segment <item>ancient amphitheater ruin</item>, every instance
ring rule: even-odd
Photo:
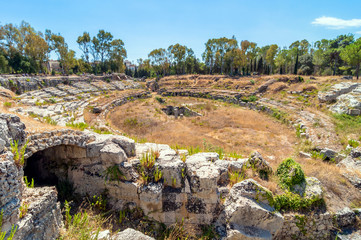
[[[0,177],[1,239],[11,236],[15,239],[58,239],[69,223],[64,215],[64,200],[60,193],[65,183],[71,185],[72,195],[85,199],[95,196],[106,196],[106,208],[120,215],[127,210],[127,215],[141,210],[143,219],[167,227],[183,224],[185,229],[193,229],[195,236],[204,236],[204,228],[211,229],[213,239],[336,239],[361,239],[360,226],[361,183],[360,166],[361,148],[349,141],[345,151],[334,123],[328,112],[356,116],[361,114],[361,84],[338,78],[332,81],[305,80],[297,76],[258,78],[255,83],[246,78],[234,79],[223,76],[181,76],[148,82],[114,74],[107,76],[61,77],[44,77],[0,76],[0,97],[2,104],[0,119]],[[125,126],[142,126],[139,119],[131,118],[133,112],[126,108],[129,104],[155,110],[148,115],[159,121],[182,123],[181,131],[187,132],[188,123],[200,128],[212,128],[211,118],[217,114],[215,109],[227,109],[235,114],[239,111],[253,111],[256,119],[265,119],[268,130],[274,128],[275,133],[257,146],[251,145],[255,150],[237,155],[214,148],[206,148],[193,151],[163,141],[152,132],[148,135],[158,143],[140,141],[141,135],[132,139],[132,134],[123,131]],[[141,232],[123,225],[117,229],[102,229],[94,234],[93,239],[161,239],[161,227]],[[217,135],[220,140],[208,135],[210,140],[230,148],[235,142],[226,143],[225,135]],[[251,130],[254,141],[259,141],[256,134],[265,135],[265,129]],[[241,134],[233,136],[240,141],[240,148],[244,147],[242,141],[246,136]],[[228,112],[221,112],[218,121],[226,121]],[[249,128],[245,121],[231,129]],[[151,127],[143,124],[143,130],[136,133],[141,134]],[[271,156],[275,149],[284,155]],[[30,178],[35,180],[34,186],[29,186]],[[211,106],[208,110],[195,104]],[[194,136],[204,134],[200,132],[191,132]],[[115,124],[121,118],[121,125]],[[165,130],[165,135],[171,134]]]

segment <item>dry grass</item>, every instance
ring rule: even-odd
[[[255,149],[265,156],[274,156],[281,159],[289,157],[293,150],[293,145],[297,140],[294,131],[283,125],[267,115],[238,107],[208,100],[203,99],[185,98],[167,98],[167,103],[164,105],[159,104],[155,99],[148,99],[144,101],[137,101],[115,108],[108,116],[108,120],[113,128],[120,130],[122,132],[139,139],[146,139],[151,142],[156,142],[170,145],[187,146],[197,147],[206,144],[223,148],[227,152],[235,152],[247,156]],[[192,106],[193,109],[201,113],[203,117],[192,117],[174,120],[174,117],[166,116],[160,109],[166,105],[181,105],[182,103],[189,104],[197,104]]]
[[[343,170],[335,165],[336,164],[326,162],[319,160],[301,158],[297,160],[301,165],[307,177],[315,177],[320,180],[324,189],[326,193],[325,198],[328,208],[334,211],[344,208],[346,206],[351,206],[351,203],[361,199],[361,192],[350,184],[347,179],[342,176]]]

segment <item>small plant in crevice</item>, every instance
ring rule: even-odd
[[[237,183],[240,182],[245,179],[245,175],[244,171],[232,171],[230,169],[228,173],[229,177],[229,183],[231,187]]]
[[[15,164],[19,169],[23,167],[25,162],[24,161],[24,155],[27,147],[28,141],[28,139],[26,142],[23,147],[22,147],[19,149],[18,141],[15,140],[15,141],[10,142],[11,148],[11,152],[12,152],[14,156],[14,160]]]
[[[203,225],[201,226],[202,234],[199,240],[208,240],[219,239],[220,237],[216,230],[214,225]]]
[[[176,183],[177,185],[176,178],[171,177],[172,185],[173,188],[176,188]]]
[[[27,212],[28,212],[29,204],[26,203],[22,203],[20,207],[19,208],[19,218],[22,219],[26,216]]]
[[[127,180],[125,175],[124,174],[119,168],[119,166],[115,165],[111,167],[108,167],[105,171],[104,175],[105,181],[118,181],[118,182],[123,180]]]
[[[2,232],[0,231],[0,236],[0,240],[11,240],[13,239],[18,227],[19,226],[16,226],[12,225],[10,232],[7,237],[6,239],[7,232]],[[2,229],[3,221],[3,208],[0,213],[0,230],[1,230]]]
[[[140,159],[140,163],[141,167],[148,169],[154,168],[153,167],[154,165],[157,158],[158,160],[159,156],[159,151],[155,151],[151,150],[150,152],[143,153],[143,154]]]
[[[90,206],[94,209],[102,212],[106,210],[107,202],[106,197],[102,194],[98,196],[97,195],[93,195],[93,196],[90,200]]]
[[[184,221],[183,218],[181,223],[178,223],[178,222],[170,226],[165,230],[164,235],[164,239],[167,240],[173,240],[186,239],[190,239],[190,237],[188,233],[186,231],[184,227]]]
[[[34,179],[32,178],[30,183],[28,180],[26,175],[25,177],[24,175],[24,182],[27,188],[34,188]]]
[[[154,180],[155,182],[159,182],[162,178],[163,177],[163,173],[157,168],[156,168],[153,174],[154,176]]]

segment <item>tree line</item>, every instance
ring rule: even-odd
[[[205,49],[200,59],[196,57],[192,49],[179,43],[171,45],[167,48],[161,48],[152,50],[145,59],[138,59],[136,69],[127,69],[124,64],[127,54],[124,43],[121,39],[115,39],[111,33],[101,30],[94,36],[85,31],[76,41],[82,54],[80,58],[76,58],[75,51],[70,49],[62,36],[47,30],[43,33],[35,30],[30,24],[23,21],[19,26],[11,24],[0,25],[0,73],[46,73],[45,64],[49,59],[52,52],[56,53],[63,74],[84,73],[124,72],[135,77],[156,77],[179,74],[227,74],[231,75],[270,74],[328,75],[348,75],[355,74],[358,78],[361,59],[361,38],[357,39],[351,34],[338,36],[334,39],[323,39],[311,44],[307,39],[293,42],[289,47],[281,47],[275,44],[258,47],[257,43],[246,40],[238,41],[235,37],[229,38],[224,37],[209,39],[205,44]]]

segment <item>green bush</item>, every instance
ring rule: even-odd
[[[301,183],[305,182],[305,176],[303,171],[300,165],[291,158],[287,158],[281,163],[277,169],[276,174],[279,178],[280,184],[282,187],[291,191],[292,191],[294,186]]]
[[[300,195],[287,191],[283,194],[277,195],[274,198],[274,208],[278,211],[308,211],[319,208],[325,206],[325,203],[323,198],[314,197],[312,198],[302,198]]]

